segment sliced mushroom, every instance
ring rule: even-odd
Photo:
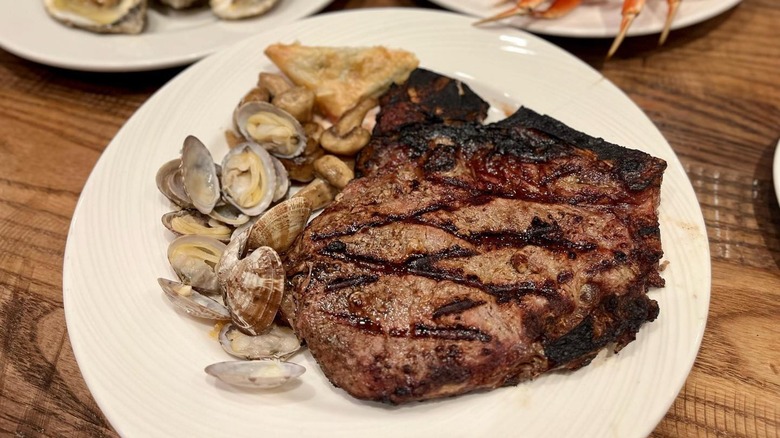
[[[314,92],[305,87],[297,86],[289,89],[273,97],[272,104],[286,111],[300,122],[303,123],[311,121],[313,115],[313,111],[315,100],[315,96]]]
[[[368,112],[377,105],[377,100],[372,98],[367,98],[360,102],[354,107],[345,113],[338,122],[323,132],[320,141],[323,148],[329,152],[339,155],[351,156],[355,154],[367,144],[371,137],[370,132],[361,126],[364,118]]]
[[[307,138],[307,144],[302,154],[293,158],[280,160],[286,169],[291,180],[306,183],[314,179],[314,173],[313,162],[326,153],[320,145],[319,140],[324,129],[318,123],[307,123],[303,125]]]
[[[317,177],[306,186],[297,192],[293,197],[302,197],[309,201],[312,211],[325,207],[333,200],[338,193],[338,190],[324,179]]]
[[[249,102],[253,102],[257,101],[262,102],[268,102],[271,100],[271,96],[270,92],[267,88],[258,86],[253,88],[248,92],[244,95],[240,101],[239,105]]]
[[[325,155],[315,160],[313,164],[315,174],[324,179],[333,186],[339,190],[344,188],[348,182],[354,179],[354,173],[344,161],[333,155]]]
[[[283,76],[279,74],[264,72],[260,72],[258,79],[258,87],[263,88],[269,91],[271,97],[279,95],[293,87],[293,85]]]

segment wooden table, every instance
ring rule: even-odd
[[[656,47],[656,36],[630,38],[610,62],[602,60],[611,41],[548,38],[593,66],[628,94],[653,120],[680,157],[696,191],[708,227],[712,264],[712,296],[708,323],[701,349],[687,383],[652,436],[723,436],[778,437],[780,426],[780,210],[772,183],[772,159],[780,128],[780,3],[776,0],[746,0],[738,7],[709,21],[672,33],[665,47]],[[69,223],[82,187],[98,157],[123,123],[153,93],[182,69],[128,74],[98,74],[69,71],[37,65],[0,50],[0,340],[0,436],[116,436],[90,395],[76,364],[66,332],[62,296],[62,264]],[[336,1],[326,10],[377,6],[436,7],[427,2],[406,0]]]

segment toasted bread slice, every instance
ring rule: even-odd
[[[366,97],[377,97],[389,88],[392,83],[402,83],[417,66],[419,62],[415,55],[407,51],[390,49],[381,46],[373,47],[313,47],[295,43],[290,45],[274,44],[266,48],[265,53],[279,69],[297,85],[305,86],[315,93],[318,107],[323,114],[332,120],[336,120],[345,112]]]

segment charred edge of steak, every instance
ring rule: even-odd
[[[567,333],[558,338],[544,343],[544,352],[552,368],[565,368],[573,370],[588,365],[600,350],[611,343],[616,343],[616,352],[635,339],[636,334],[643,323],[654,321],[659,313],[657,302],[648,298],[642,290],[637,293],[618,297],[611,295],[606,296],[601,304],[580,323]]]
[[[417,124],[428,125],[434,124],[457,125],[468,123],[481,123],[487,116],[489,104],[462,82],[424,69],[418,68],[413,71],[406,82],[400,85],[393,84],[389,90],[380,98],[380,111],[376,118],[376,123],[372,135],[373,139],[385,135],[394,135],[403,127]],[[369,159],[373,153],[374,143],[369,143],[358,156],[355,169],[357,178],[363,176],[369,169]]]
[[[551,117],[539,114],[528,108],[522,107],[512,115],[496,124],[514,129],[529,130],[536,130],[568,144],[591,150],[596,153],[599,159],[612,162],[620,179],[626,183],[628,188],[633,191],[641,191],[648,187],[660,185],[660,179],[667,166],[665,161],[638,150],[626,148],[586,134],[576,130]]]

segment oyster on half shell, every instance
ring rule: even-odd
[[[214,14],[223,19],[241,19],[261,15],[268,11],[277,4],[280,0],[210,0],[210,6]]]
[[[70,26],[87,30],[98,33],[115,33],[138,34],[145,28],[146,20],[147,0],[44,0],[44,5],[48,14],[58,21]]]

